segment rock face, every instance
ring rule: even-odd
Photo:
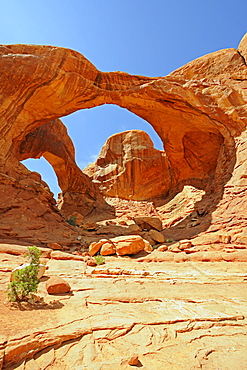
[[[128,255],[136,254],[144,250],[148,252],[152,252],[152,248],[148,241],[143,239],[140,235],[130,235],[128,236],[120,236],[109,239],[102,239],[97,242],[93,242],[89,247],[89,255],[94,256],[98,251],[102,255],[107,255],[116,254],[121,256]]]
[[[61,294],[70,292],[71,288],[69,284],[65,280],[58,276],[51,276],[46,283],[46,287],[48,294]]]
[[[110,210],[110,207],[106,205],[98,189],[95,184],[91,182],[87,175],[85,175],[75,163],[75,151],[74,146],[68,134],[66,129],[61,120],[57,119],[46,123],[27,134],[21,143],[19,148],[18,159],[23,160],[30,158],[39,158],[42,156],[51,164],[57,176],[58,183],[62,191],[60,195],[60,201],[58,207],[63,215],[67,216],[78,209],[84,215],[88,215],[95,209],[105,208],[105,211]]]
[[[236,239],[244,241],[246,237],[244,230],[246,223],[245,210],[247,206],[245,164],[246,151],[247,97],[246,35],[242,40],[238,49],[226,49],[206,55],[191,62],[165,77],[153,78],[133,76],[120,72],[100,72],[90,62],[77,52],[67,49],[48,46],[22,45],[1,45],[0,50],[0,133],[0,214],[2,221],[0,227],[1,235],[5,238],[21,238],[29,241],[34,240],[44,243],[48,240],[53,243],[55,234],[60,236],[56,242],[64,243],[76,238],[75,231],[68,226],[56,211],[52,194],[36,173],[32,173],[19,163],[22,143],[30,140],[30,133],[52,120],[51,125],[59,127],[58,118],[80,109],[89,108],[104,104],[116,104],[131,111],[149,122],[157,132],[164,144],[164,149],[169,163],[170,183],[167,196],[171,197],[181,191],[184,185],[205,190],[204,198],[196,205],[195,210],[202,217],[207,214],[207,220],[204,224],[205,228],[220,227],[233,232]],[[60,156],[49,149],[45,154],[56,168],[58,157],[62,167],[57,167],[58,173],[64,165],[70,167],[73,174],[78,175],[83,182],[78,193],[78,182],[74,179],[68,183],[68,178],[64,177],[64,202],[68,204],[69,212],[76,211],[82,214],[94,211],[98,201],[98,196],[94,186],[72,166],[71,155],[65,154],[66,143]],[[78,208],[78,195],[82,201]]]
[[[25,261],[20,254],[26,248],[19,246],[5,249],[0,245],[0,369],[17,370],[42,369],[61,370],[78,369],[127,370],[136,364],[139,368],[157,370],[226,369],[243,370],[247,368],[246,350],[247,320],[246,262],[228,262],[220,260],[214,263],[195,260],[178,263],[165,260],[165,255],[178,253],[160,252],[164,257],[164,262],[149,263],[131,258],[106,257],[105,265],[91,267],[81,260],[47,258],[48,269],[39,285],[37,294],[41,300],[32,305],[26,302],[20,302],[19,307],[6,304],[6,286],[12,269]],[[71,288],[71,293],[66,295],[47,295],[46,283],[55,276],[65,279]],[[229,256],[235,253],[225,253]]]
[[[93,181],[99,183],[101,192],[106,196],[137,200],[147,200],[150,198],[158,198],[164,196],[170,189],[171,182],[168,161],[165,152],[155,149],[153,143],[148,134],[140,130],[131,130],[111,136],[103,146],[99,157],[95,163],[88,166],[82,171],[94,180]]]

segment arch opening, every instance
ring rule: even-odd
[[[75,149],[75,156],[78,167],[82,170],[97,159],[102,147],[108,138],[114,134],[129,130],[141,130],[147,133],[151,138],[155,147],[159,150],[163,150],[163,144],[158,135],[149,123],[135,114],[126,109],[110,104],[91,109],[78,111],[61,118],[71,139],[70,147],[72,142]],[[61,190],[54,166],[56,161],[47,159],[51,154],[44,156],[44,152],[41,157],[31,158],[23,160],[22,163],[31,171],[35,171],[39,173],[44,181],[48,184],[56,199]],[[53,138],[54,142],[62,138],[61,136],[55,137],[56,133],[53,128],[54,133]]]
[[[69,115],[61,118],[67,129],[75,147],[76,162],[81,169],[85,168],[89,164],[95,161],[99,154],[102,147],[108,138],[114,134],[129,130],[141,130],[146,132],[152,140],[156,149],[163,150],[163,144],[161,139],[151,125],[144,119],[133,113],[129,110],[113,104],[106,104],[92,108],[80,110]]]
[[[57,199],[58,193],[62,192],[59,186],[57,177],[55,172],[53,168],[47,160],[42,156],[41,158],[30,158],[22,161],[20,162],[26,166],[30,171],[34,172],[38,172],[41,176],[43,181],[46,182],[50,189],[54,195],[55,199]]]

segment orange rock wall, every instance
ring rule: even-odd
[[[100,185],[100,190],[105,196],[116,197],[135,200],[146,200],[150,198],[158,198],[166,195],[170,190],[170,186],[171,182],[169,170],[169,164],[165,152],[155,149],[151,140],[147,134],[140,130],[131,130],[111,136],[103,146],[99,157],[95,163],[88,166],[83,172],[90,176],[94,181]]]
[[[24,140],[20,145],[18,156],[19,161],[29,158],[39,158],[42,156],[51,164],[57,176],[59,185],[61,189],[59,208],[62,213],[66,216],[77,210],[85,215],[90,214],[95,208],[100,209],[110,210],[110,207],[106,205],[101,195],[97,186],[93,184],[91,180],[80,169],[75,162],[75,149],[64,125],[61,120],[57,119],[46,123],[27,134]]]
[[[211,194],[211,205],[214,209],[224,194],[224,186],[231,177],[238,156],[237,139],[246,129],[247,120],[246,107],[247,98],[246,35],[240,43],[239,50],[227,49],[206,55],[191,62],[165,77],[155,78],[132,76],[122,72],[100,72],[86,59],[80,54],[72,50],[48,46],[22,45],[1,45],[0,50],[0,66],[1,70],[0,83],[0,191],[2,195],[0,203],[0,211],[5,218],[7,226],[11,221],[11,213],[17,202],[19,215],[25,214],[27,225],[33,220],[33,213],[29,216],[25,209],[28,197],[37,197],[35,181],[29,171],[19,163],[19,147],[28,134],[47,122],[71,113],[79,109],[88,108],[108,103],[126,108],[149,122],[163,141],[170,167],[171,192],[175,192],[185,184],[192,185],[205,190],[207,196]],[[53,215],[52,197],[39,181],[43,210],[47,209]],[[78,200],[77,195],[74,199],[69,192],[70,204]],[[32,230],[33,235],[41,235],[37,230]],[[24,192],[20,199],[20,184]],[[18,235],[19,231],[12,229],[11,233]],[[43,221],[46,213],[41,212]],[[217,193],[217,199],[212,195]],[[93,197],[92,202],[97,202]]]

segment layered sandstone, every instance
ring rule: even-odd
[[[96,209],[105,209],[105,211],[110,211],[110,207],[106,205],[99,191],[98,187],[91,182],[87,175],[84,174],[76,164],[75,159],[75,151],[73,143],[69,136],[66,128],[60,119],[56,119],[46,123],[27,134],[22,142],[21,142],[17,156],[20,161],[30,158],[39,158],[42,156],[50,163],[56,173],[59,185],[62,191],[60,195],[60,201],[58,207],[63,215],[67,216],[77,210],[85,216],[91,213]]]
[[[49,230],[52,222],[53,228],[60,227],[68,241],[75,230],[68,230],[61,217],[55,213],[52,195],[36,174],[32,174],[19,163],[20,146],[25,141],[29,134],[48,122],[80,109],[88,108],[107,103],[119,105],[140,116],[151,124],[162,140],[169,164],[170,182],[168,194],[171,197],[180,191],[184,185],[196,187],[205,191],[204,199],[194,208],[201,215],[208,213],[208,222],[205,230],[213,221],[215,208],[220,215],[215,222],[220,222],[220,216],[224,219],[224,228],[230,228],[230,222],[239,227],[239,237],[243,234],[245,223],[245,216],[234,214],[228,217],[228,204],[234,197],[237,210],[246,208],[244,176],[236,185],[234,180],[238,178],[238,168],[245,165],[240,158],[243,148],[247,120],[246,111],[247,92],[246,35],[239,45],[239,49],[225,49],[202,57],[189,63],[166,77],[156,78],[133,76],[120,72],[100,72],[80,54],[72,50],[48,46],[20,45],[1,46],[0,51],[1,74],[0,79],[0,125],[1,129],[0,150],[0,188],[1,194],[0,209],[4,222],[1,227],[7,237],[18,237],[21,229],[23,238],[32,235],[43,242],[49,238]],[[95,210],[98,196],[91,184],[86,181],[82,197],[81,213]],[[77,206],[73,210],[73,202],[78,204],[78,197],[73,198],[74,191],[73,186],[77,189],[77,181],[72,180],[69,196],[70,211],[80,211]],[[85,211],[84,199],[91,199],[93,203]],[[33,219],[38,217],[38,223],[32,228]],[[32,199],[37,199],[38,206],[33,204]],[[57,121],[53,121],[53,125],[57,126]],[[230,186],[226,185],[231,178]],[[44,231],[47,237],[41,236]]]
[[[67,49],[49,47],[20,45],[2,46],[0,85],[1,89],[0,144],[0,237],[25,240],[25,244],[54,242],[49,246],[64,249],[63,244],[79,245],[64,252],[43,248],[42,253],[48,268],[40,284],[36,304],[22,302],[14,307],[7,304],[5,291],[13,269],[26,262],[22,256],[26,248],[20,245],[0,244],[0,369],[69,369],[73,368],[128,369],[133,365],[149,369],[246,369],[247,334],[246,285],[247,236],[246,232],[247,188],[246,162],[247,148],[246,134],[247,112],[247,40],[245,35],[238,50],[228,49],[207,55],[188,64],[166,77],[156,79],[129,75],[120,72],[102,73],[78,53]],[[81,208],[69,202],[70,210],[91,214],[105,205],[98,196],[96,186],[80,173],[74,162],[73,148],[66,132],[57,118],[81,108],[87,108],[106,103],[114,103],[131,110],[152,124],[162,139],[169,164],[170,183],[168,193],[160,203],[128,201],[115,198],[107,202],[115,206],[119,223],[118,230],[123,235],[131,218],[141,216],[158,216],[163,222],[164,243],[148,255],[129,257],[106,257],[106,264],[91,268],[81,253],[81,241],[89,237],[90,232],[68,225],[58,211],[51,193],[39,174],[28,171],[19,161],[25,157],[44,155],[55,169],[63,192],[83,198]],[[46,280],[55,276],[62,278],[70,285],[71,292],[61,295],[47,296]],[[91,232],[91,242],[110,237],[106,226]],[[92,205],[85,207],[84,201],[92,196]]]
[[[67,257],[53,258],[53,252],[46,251],[47,270],[39,285],[36,303],[21,302],[17,305],[12,306],[6,303],[5,289],[12,269],[25,261],[20,254],[26,248],[13,246],[5,254],[0,243],[0,369],[26,370],[43,369],[61,370],[76,369],[99,369],[103,370],[130,369],[129,361],[135,356],[139,361],[138,367],[155,370],[227,369],[246,370],[247,333],[246,278],[246,262],[228,262],[224,261],[213,263],[192,259],[186,263],[168,262],[169,258],[164,262],[142,262],[138,259],[106,257],[106,264],[95,267],[89,267],[83,259],[73,260],[73,255],[65,253]],[[70,286],[71,292],[57,295],[57,290],[48,295],[46,286],[53,280],[57,281],[59,275]],[[169,253],[175,255],[179,253]]]
[[[101,191],[106,196],[137,200],[146,200],[153,198],[163,197],[169,192],[171,183],[168,160],[164,151],[155,149],[153,143],[148,134],[140,130],[131,130],[125,132],[113,135],[106,141],[96,162],[85,168],[83,172],[93,179],[94,182],[98,183]]]

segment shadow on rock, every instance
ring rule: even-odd
[[[33,303],[29,301],[15,302],[11,304],[11,307],[15,309],[17,309],[21,311],[27,311],[55,309],[61,309],[65,305],[58,300],[54,300],[47,303],[46,302],[45,303],[43,298],[40,298],[40,301],[36,302]]]

